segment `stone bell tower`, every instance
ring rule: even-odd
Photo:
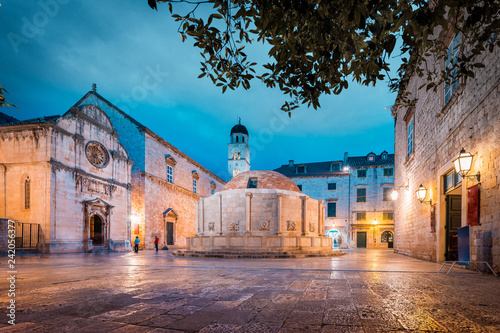
[[[250,170],[250,150],[248,146],[249,136],[246,127],[241,124],[241,118],[239,121],[231,130],[230,135],[230,142],[228,145],[228,180],[230,180],[234,177],[243,172]]]

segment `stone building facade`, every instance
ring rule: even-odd
[[[87,104],[98,105],[114,123],[120,141],[130,154],[130,158],[134,161],[131,180],[132,188],[131,213],[131,238],[140,237],[140,246],[149,249],[154,248],[155,235],[160,238],[160,246],[167,245],[186,246],[186,237],[195,235],[196,203],[199,199],[213,194],[221,190],[225,182],[164,139],[113,105],[95,91],[89,91],[75,106]]]
[[[324,162],[295,164],[293,160],[275,170],[290,178],[298,185],[302,192],[315,199],[324,201],[325,227],[325,233],[334,239],[334,247],[346,248],[350,247],[387,248],[393,242],[393,204],[389,195],[393,188],[393,171],[394,155],[383,152],[379,155],[371,153],[366,156],[359,156],[349,157],[346,152],[343,160],[330,161]]]
[[[22,121],[14,121],[10,119],[0,126],[0,217],[24,223],[16,226],[16,245],[22,246],[26,241],[20,236],[24,230],[36,230],[36,235],[31,235],[32,231],[25,236],[39,238],[38,250],[46,253],[55,252],[79,252],[108,248],[116,250],[125,250],[130,234],[131,170],[132,163],[126,150],[118,140],[118,135],[109,117],[97,106],[85,102],[61,115]]]
[[[477,60],[486,66],[476,69],[474,78],[440,86],[436,92],[417,89],[424,82],[416,76],[411,76],[405,90],[401,91],[399,96],[406,92],[418,100],[413,107],[406,106],[398,99],[392,111],[395,121],[395,184],[399,191],[399,196],[395,203],[395,252],[435,262],[457,259],[458,228],[469,226],[471,260],[488,262],[500,267],[500,84],[499,49],[495,48],[493,52],[482,53]],[[427,61],[431,69],[443,70],[446,62],[453,62],[453,57],[464,51],[460,49],[460,35],[448,37],[444,42],[449,45],[448,57],[441,62]],[[461,178],[455,170],[453,161],[463,149],[473,157],[469,177]],[[420,185],[427,189],[426,196],[422,204],[416,197],[415,192]]]

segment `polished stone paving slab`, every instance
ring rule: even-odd
[[[500,332],[500,278],[456,268],[447,276],[437,272],[440,265],[395,254],[390,250],[354,249],[345,251],[345,256],[328,258],[280,259],[233,259],[179,258],[166,251],[143,251],[139,253],[75,254],[16,257],[16,326],[7,325],[8,283],[3,277],[0,282],[0,332],[253,332]],[[7,276],[7,257],[1,257],[0,266]]]

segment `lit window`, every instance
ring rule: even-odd
[[[361,221],[367,220],[366,219],[366,212],[358,212],[356,216],[356,220]]]
[[[393,220],[393,212],[384,212],[383,215],[383,220]]]
[[[336,190],[336,183],[328,183],[328,190]]]
[[[447,103],[458,86],[458,80],[457,78],[458,68],[456,67],[458,60],[460,48],[460,33],[458,33],[451,42],[448,48],[446,59],[447,78],[451,79],[451,82],[445,82],[444,93],[444,103]]]
[[[407,158],[413,153],[414,135],[414,117],[412,116],[407,126]]]
[[[391,193],[392,195],[393,188],[383,188],[383,201],[391,201],[392,197],[391,199]]]
[[[367,172],[367,170],[357,170],[357,177],[360,178],[366,178]]]
[[[357,189],[357,202],[366,202],[366,189],[364,188],[359,188],[361,189]]]
[[[30,209],[31,201],[30,203],[31,195],[31,182],[29,176],[25,181],[25,209]]]
[[[388,231],[384,231],[381,236],[381,243],[393,242],[393,236],[392,232]]]
[[[393,176],[393,168],[384,168],[384,176]]]
[[[172,183],[173,183],[173,176],[174,170],[173,172],[173,167],[169,165],[167,165],[167,182]]]
[[[197,193],[197,180],[193,179],[193,192],[196,193]]]
[[[327,217],[336,217],[336,203],[334,202],[331,202],[327,203]]]

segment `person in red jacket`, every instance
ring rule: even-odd
[[[156,235],[155,237],[155,239],[154,243],[156,251],[157,253],[158,251],[159,239]]]

